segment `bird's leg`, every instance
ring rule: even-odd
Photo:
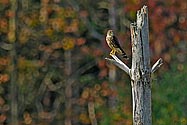
[[[110,53],[111,57],[113,55],[115,55],[115,51],[113,49]]]

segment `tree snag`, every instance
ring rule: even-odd
[[[131,80],[132,93],[133,109],[133,125],[150,125],[152,124],[151,105],[151,73],[155,72],[162,64],[162,62],[163,62],[161,58],[154,64],[152,68],[151,69],[150,62],[149,39],[148,20],[148,10],[147,6],[142,6],[141,10],[137,11],[137,18],[136,22],[131,24],[130,27],[131,32],[132,50],[132,66],[130,70],[127,65],[122,62],[117,56],[113,55],[112,54],[113,59],[110,59],[106,58],[106,59],[120,68],[124,71],[130,76]]]

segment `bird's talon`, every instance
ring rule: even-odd
[[[112,56],[116,54],[114,52],[110,52],[110,56]]]
[[[110,57],[111,56],[114,54],[110,53]]]

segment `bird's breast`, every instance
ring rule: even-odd
[[[113,48],[112,41],[111,37],[106,37],[106,41],[108,45],[111,49]]]

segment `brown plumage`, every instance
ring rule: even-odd
[[[128,59],[127,55],[126,54],[122,48],[121,47],[117,38],[114,34],[113,30],[108,30],[106,38],[106,41],[108,45],[112,50],[110,53],[110,55],[115,55],[116,52],[121,55],[122,55],[123,58]]]

